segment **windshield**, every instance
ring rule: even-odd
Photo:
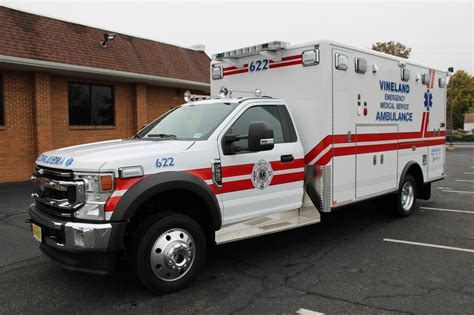
[[[154,121],[134,136],[135,138],[164,140],[162,139],[185,140],[206,140],[219,125],[237,106],[237,104],[223,103],[188,105],[180,106]]]

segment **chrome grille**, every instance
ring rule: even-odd
[[[83,205],[85,201],[85,194],[84,181],[80,180],[74,180],[74,174],[69,171],[65,171],[46,168],[37,167],[33,176],[32,179],[35,184],[36,190],[32,195],[37,203],[41,204],[50,213],[63,216],[71,216],[71,214]]]

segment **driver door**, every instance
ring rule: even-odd
[[[222,200],[224,211],[223,225],[242,221],[271,213],[295,209],[301,206],[303,194],[304,166],[302,146],[298,139],[286,106],[282,104],[272,105],[251,104],[244,107],[236,117],[232,120],[219,137],[218,143],[220,152],[222,172]],[[248,151],[248,139],[243,139],[230,143],[225,142],[225,135],[229,134],[240,135],[248,135],[250,123],[265,121],[273,128],[274,143],[273,149],[264,151],[252,152]],[[233,154],[225,154],[224,145],[234,146],[238,150]]]

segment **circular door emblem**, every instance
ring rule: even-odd
[[[251,179],[254,186],[256,188],[261,190],[269,186],[271,182],[273,175],[273,170],[270,163],[264,160],[260,160],[255,164],[254,165],[252,172]]]

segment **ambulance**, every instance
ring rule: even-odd
[[[322,215],[341,207],[373,199],[380,200],[398,216],[407,218],[416,208],[416,199],[430,199],[432,182],[445,178],[446,88],[447,72],[413,63],[407,60],[326,40],[296,45],[276,41],[215,54],[210,66],[211,96],[185,94],[186,103],[169,111],[146,126],[130,138],[74,146],[43,153],[37,159],[33,179],[36,187],[29,213],[34,238],[40,242],[40,249],[67,269],[104,274],[112,273],[118,261],[128,261],[138,280],[153,292],[166,293],[184,288],[194,279],[212,246],[319,223]]]

